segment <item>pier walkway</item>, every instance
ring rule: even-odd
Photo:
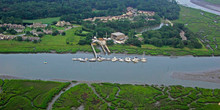
[[[95,58],[97,58],[97,54],[93,45],[92,43],[91,46],[92,47]]]

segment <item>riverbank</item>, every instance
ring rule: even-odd
[[[203,0],[190,0],[191,2],[195,4],[209,9],[220,12],[220,5],[207,2]]]
[[[179,78],[177,79],[187,80],[200,81],[211,82],[216,83],[220,83],[220,70],[214,70],[216,71],[202,72],[190,73],[178,72],[174,72],[172,75],[173,78]]]
[[[104,110],[111,109],[109,110],[122,109],[186,109],[202,109],[209,110],[214,109],[216,110],[220,108],[218,104],[220,101],[219,96],[220,89],[213,89],[195,88],[179,86],[150,85],[146,84],[138,85],[123,84],[111,83],[98,83],[72,82],[57,82],[51,81],[29,80],[10,80],[6,79],[4,80],[0,80],[0,88],[2,89],[0,93],[1,97],[0,102],[0,110],[18,109],[29,110],[35,109],[50,110],[66,109],[64,110],[75,109],[79,109],[81,108],[87,110],[93,109],[96,110]]]

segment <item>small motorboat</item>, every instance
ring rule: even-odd
[[[119,62],[124,62],[124,59],[120,58],[119,57]]]
[[[102,62],[104,60],[102,58],[98,58],[97,61]]]
[[[125,59],[126,62],[131,62],[131,58],[127,57]]]
[[[140,60],[136,57],[135,57],[131,60],[135,63],[138,63],[139,61]]]
[[[146,61],[147,63],[147,59],[145,58],[141,58],[141,61],[145,63]]]
[[[88,62],[96,62],[96,58],[92,58],[88,60],[90,61]]]
[[[86,62],[87,61],[86,57],[85,59],[81,59],[78,61],[82,62]]]
[[[115,57],[113,57],[112,60],[114,62],[116,62],[118,59]]]

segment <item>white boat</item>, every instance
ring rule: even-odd
[[[120,58],[119,57],[119,62],[124,62],[124,59]]]
[[[102,62],[103,61],[107,59],[106,58],[101,57]]]
[[[126,62],[131,62],[131,58],[127,57],[125,59]]]
[[[82,62],[86,62],[87,61],[86,57],[85,59],[81,59],[78,61]]]
[[[98,58],[97,61],[102,62],[103,61],[102,58]]]
[[[79,59],[75,58],[72,58],[73,61],[77,61]]]
[[[146,61],[147,63],[147,59],[145,58],[141,58],[141,61],[145,63]]]
[[[92,58],[88,60],[90,61],[88,62],[96,62],[96,58]]]
[[[113,57],[112,60],[114,62],[118,60],[116,57]]]
[[[144,63],[148,61],[147,60],[144,56],[145,56],[145,52],[143,52],[143,57],[139,60]]]
[[[44,64],[47,64],[49,62],[45,61],[44,60]]]
[[[139,61],[140,60],[136,57],[135,57],[131,60],[135,63],[138,63]]]

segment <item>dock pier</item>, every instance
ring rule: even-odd
[[[107,53],[104,47],[101,43],[99,43],[105,55]]]
[[[104,44],[104,46],[109,54],[111,53],[111,52],[106,44],[105,46]]]
[[[92,50],[93,48],[94,57],[97,58],[97,54],[93,45],[94,44],[91,44]]]

